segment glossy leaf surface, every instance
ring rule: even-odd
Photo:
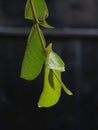
[[[58,101],[60,97],[61,93],[61,85],[60,84],[54,75],[53,74],[51,78],[52,82],[54,82],[52,84],[50,83],[51,81],[49,81],[50,71],[50,69],[46,67],[45,67],[44,82],[44,87],[42,91],[41,95],[38,102],[38,106],[41,107],[50,107],[56,104]],[[55,72],[58,76],[61,80],[61,73],[59,71],[55,71]],[[50,85],[54,84],[53,85],[53,86]]]
[[[25,51],[24,58],[22,64],[21,73],[20,77],[25,79],[28,80],[32,80],[36,78],[39,74],[41,71],[43,64],[45,60],[45,53],[44,55],[40,39],[37,31],[36,26],[34,26],[31,31],[28,39],[27,46],[27,47]],[[42,37],[43,35],[41,31]]]
[[[42,20],[41,21],[45,20],[48,16],[48,10],[45,0],[31,0],[34,4],[34,6],[37,16],[38,20]],[[30,0],[27,0],[27,2],[25,8],[25,18],[27,19],[34,20],[32,8],[30,1]]]

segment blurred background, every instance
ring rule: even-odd
[[[21,65],[24,53],[26,46],[27,39],[32,23],[31,21],[24,19],[24,9],[26,0],[0,0],[0,130],[37,130],[41,129],[46,130],[98,130],[98,56],[98,0],[46,0],[49,10],[50,15],[47,20],[49,24],[55,26],[55,29],[43,29],[47,42],[47,44],[52,41],[54,50],[61,56],[65,63],[66,67],[66,72],[62,74],[62,79],[65,84],[74,94],[73,96],[69,96],[62,92],[59,102],[54,106],[46,109],[37,107],[37,102],[43,87],[43,69],[38,78],[33,81],[25,81],[19,77],[20,73]]]

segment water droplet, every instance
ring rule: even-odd
[[[37,106],[40,108],[42,108],[42,106]]]

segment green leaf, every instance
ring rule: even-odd
[[[49,44],[47,48],[47,56],[45,64],[46,66],[47,67],[51,69],[52,69],[52,74],[50,70],[49,76],[50,74],[49,81],[50,84],[53,88],[54,86],[51,76],[52,78],[52,75],[55,75],[55,76],[60,84],[61,84],[61,86],[66,93],[66,94],[70,95],[74,95],[73,94],[64,84],[61,79],[62,78],[59,78],[57,74],[55,72],[55,70],[57,70],[61,72],[65,70],[64,62],[62,60],[57,54],[52,51],[52,44]]]
[[[50,68],[51,69],[57,70],[61,72],[65,71],[65,66],[63,61],[62,60],[55,52],[51,51],[48,56],[45,63],[46,67]]]
[[[46,20],[45,20],[41,22],[40,21],[40,25],[43,27],[48,28],[54,28],[54,27],[48,24]]]
[[[28,39],[27,47],[25,51],[24,58],[22,64],[21,73],[20,77],[25,79],[28,80],[32,80],[36,78],[39,74],[41,71],[43,64],[45,60],[45,53],[44,55],[40,39],[38,33],[37,28],[36,30],[36,26],[34,26],[31,31]],[[42,36],[44,40],[45,41],[44,37],[41,31]]]
[[[44,87],[41,94],[38,102],[38,106],[41,107],[50,107],[56,104],[58,101],[60,97],[61,93],[61,85],[60,84],[54,75],[50,78],[54,78],[52,80],[54,83],[54,87],[51,87],[50,83],[49,82],[49,78],[50,74],[49,76],[50,70],[50,69],[46,67],[45,68],[44,83]],[[59,71],[55,71],[59,78],[61,78],[61,73]]]
[[[42,20],[45,20],[48,16],[48,10],[45,0],[31,0],[34,4],[34,6],[37,16],[38,20],[44,21]],[[33,15],[32,8],[30,2],[30,0],[28,0],[27,1],[25,8],[25,18],[27,19],[34,20]]]

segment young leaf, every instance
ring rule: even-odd
[[[36,78],[39,74],[41,71],[43,64],[45,60],[45,53],[44,55],[40,39],[38,33],[38,32],[35,25],[34,26],[31,31],[28,39],[27,47],[25,52],[24,57],[22,64],[21,73],[20,77],[25,79],[28,80],[32,80]],[[44,37],[41,31],[42,36],[44,40],[45,41]]]
[[[57,70],[61,72],[65,71],[65,66],[63,61],[62,60],[55,52],[51,51],[48,56],[45,63],[46,67],[50,68],[51,69]]]
[[[61,93],[61,85],[60,84],[54,75],[50,78],[52,78],[52,82],[54,82],[54,86],[53,88],[49,82],[49,77],[50,69],[46,67],[45,68],[44,83],[44,87],[42,91],[41,95],[38,102],[38,106],[41,107],[50,107],[56,104],[58,101],[60,97]],[[61,78],[61,73],[59,71],[55,71],[55,73],[59,76],[57,77]]]
[[[31,0],[31,1],[30,3],[30,0],[27,0],[25,8],[25,18],[27,19],[34,20],[32,8],[31,3],[32,1],[34,5],[34,6],[37,16],[38,20],[42,20],[42,21],[46,19],[48,16],[48,10],[45,0]]]
[[[64,71],[64,63],[60,57],[55,53],[52,51],[52,44],[49,44],[47,48],[47,53],[48,51],[47,55],[48,53],[47,58],[45,63],[46,67],[53,69],[49,72],[53,72],[51,73],[49,73],[49,77],[50,75],[49,80],[51,82],[49,82],[52,87],[53,87],[54,83],[53,85],[52,78],[51,80],[52,75],[55,75],[55,76],[61,85],[61,86],[65,92],[69,95],[73,95],[73,94],[63,83],[61,79],[62,78],[59,78],[57,74],[55,72],[55,70],[57,70],[61,72],[62,72],[63,69]],[[51,54],[52,52],[52,56]]]
[[[48,24],[46,20],[45,20],[41,22],[40,21],[40,25],[43,27],[48,28],[54,28],[54,27]]]

